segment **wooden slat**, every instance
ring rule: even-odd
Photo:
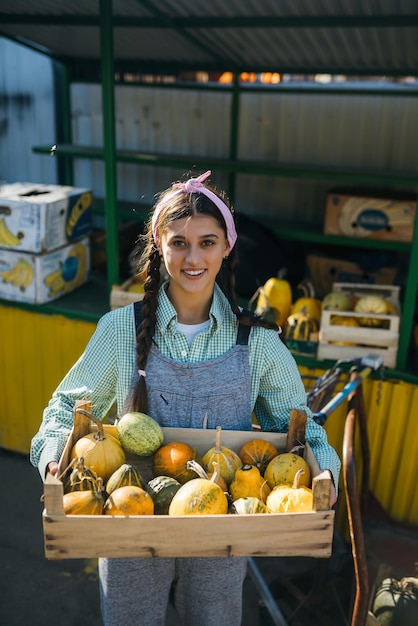
[[[44,512],[43,519],[46,557],[50,559],[78,558],[121,557],[248,556],[307,556],[325,558],[330,557],[333,531],[334,511],[316,513],[274,514],[245,516],[224,515],[194,516],[133,516],[127,517],[113,516],[51,516]]]

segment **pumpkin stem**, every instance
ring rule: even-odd
[[[259,499],[263,502],[265,502],[265,499],[263,491],[266,484],[267,484],[267,480],[264,480],[262,484],[260,486],[260,495]]]
[[[103,479],[100,477],[98,477],[96,483],[96,489],[94,490],[94,494],[101,497],[102,496],[103,486]]]
[[[75,412],[83,415],[89,418],[96,424],[98,428],[98,432],[93,435],[95,439],[100,441],[105,439],[104,430],[102,422],[96,417],[91,413],[83,409],[79,408],[75,408]]]
[[[280,269],[277,275],[278,280],[283,280],[287,274],[287,268],[285,267]]]
[[[301,468],[302,469],[299,469],[295,475],[294,480],[292,485],[292,489],[299,489],[299,484],[300,478],[305,472],[305,470]]]
[[[214,469],[213,473],[210,479],[211,482],[216,483],[217,480],[220,476],[220,466],[219,462],[215,461],[214,460],[212,464],[214,468]]]
[[[73,458],[69,464],[57,478],[58,480],[62,480],[62,479],[72,467],[76,464],[78,460],[77,458]]]
[[[297,287],[302,293],[303,297],[311,298],[315,298],[315,291],[313,285],[310,281],[306,280],[305,280],[298,284]]]
[[[262,286],[259,286],[253,295],[250,299],[248,303],[249,310],[251,307],[254,302],[263,291],[264,291]]]
[[[216,431],[215,447],[214,451],[215,453],[219,453],[222,452],[221,439],[221,426],[217,426]]]
[[[202,466],[194,460],[188,460],[186,464],[187,468],[187,469],[192,470],[201,478],[209,480],[209,478],[206,472]]]

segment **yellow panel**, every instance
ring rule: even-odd
[[[59,316],[49,316],[22,310],[17,308],[0,306],[1,351],[0,356],[0,374],[2,382],[2,418],[0,424],[0,446],[18,452],[29,453],[31,438],[37,431],[42,419],[42,412],[57,385],[81,353],[95,328],[95,324],[76,320],[72,320]]]
[[[2,414],[0,422],[0,446],[17,452],[28,453],[31,439],[38,429],[42,418],[42,412],[57,385],[80,355],[95,329],[95,324],[66,318],[61,316],[49,316],[22,310],[18,308],[0,306],[0,379],[2,383]],[[405,523],[418,525],[418,491],[416,487],[416,459],[418,455],[418,432],[414,412],[418,406],[418,387],[398,381],[381,381],[366,379],[363,385],[370,450],[370,487],[375,496],[393,519]],[[343,402],[327,419],[325,425],[329,441],[341,458],[347,403]],[[347,530],[343,483],[341,478],[340,483],[341,492],[337,514],[337,526],[345,535]],[[301,373],[305,382],[310,384],[324,373],[323,369],[301,368]],[[359,437],[356,433],[356,453],[358,474],[361,478],[362,466],[359,456]],[[341,387],[344,380],[336,387],[335,394]]]

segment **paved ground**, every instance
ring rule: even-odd
[[[103,626],[100,616],[97,571],[97,563],[93,560],[75,560],[49,561],[44,558],[41,516],[43,506],[40,500],[42,485],[38,473],[30,464],[26,456],[6,451],[0,448],[0,475],[3,488],[0,521],[0,626],[44,626],[48,624],[59,626]],[[351,549],[336,535],[331,560],[297,559],[256,559],[255,563],[262,575],[262,580],[287,618],[289,626],[333,626],[346,624],[353,589]],[[367,545],[375,566],[382,562],[391,562],[401,577],[414,575],[413,564],[418,558],[418,533],[394,532],[385,525],[378,524],[367,537]],[[252,577],[248,576],[244,584],[242,626],[269,626],[273,624],[270,613],[260,605],[260,596]],[[170,611],[166,626],[179,626],[174,612]],[[309,608],[301,608],[310,590]],[[297,617],[289,619],[296,609]]]

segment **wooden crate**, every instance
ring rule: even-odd
[[[330,485],[330,479],[317,476],[320,470],[311,449],[308,444],[304,450],[313,475],[314,511],[306,513],[282,514],[177,516],[91,516],[65,515],[63,509],[63,483],[56,478],[48,475],[44,487],[44,502],[43,523],[45,554],[48,559],[114,557],[255,556],[304,556],[326,558],[331,555],[335,511],[323,508]],[[187,442],[196,448],[199,454],[203,454],[215,444],[215,430],[164,428],[164,442],[177,441]],[[223,431],[222,443],[238,452],[244,442],[258,437],[268,439],[282,451],[286,449],[286,434],[246,431]],[[89,420],[77,414],[73,430],[69,438],[61,460],[60,471],[67,466],[72,446],[77,439],[93,429]],[[135,464],[145,479],[151,476],[151,457],[130,457],[127,461]]]
[[[319,360],[328,359],[336,360],[357,357],[364,357],[372,353],[383,357],[384,365],[392,368],[396,366],[399,337],[400,315],[367,314],[348,311],[337,311],[323,310],[321,316],[318,350],[317,356]],[[400,310],[399,299],[399,287],[382,285],[371,285],[340,283],[334,283],[333,290],[350,294],[359,298],[369,294],[378,295],[390,301],[398,312]],[[371,321],[375,320],[382,325],[378,327],[370,326],[353,327],[338,325],[338,319],[343,317],[367,318]]]
[[[110,296],[110,309],[113,310],[141,300],[143,299],[143,294],[134,292],[129,292],[127,290],[134,280],[129,279],[120,285],[113,285]]]

